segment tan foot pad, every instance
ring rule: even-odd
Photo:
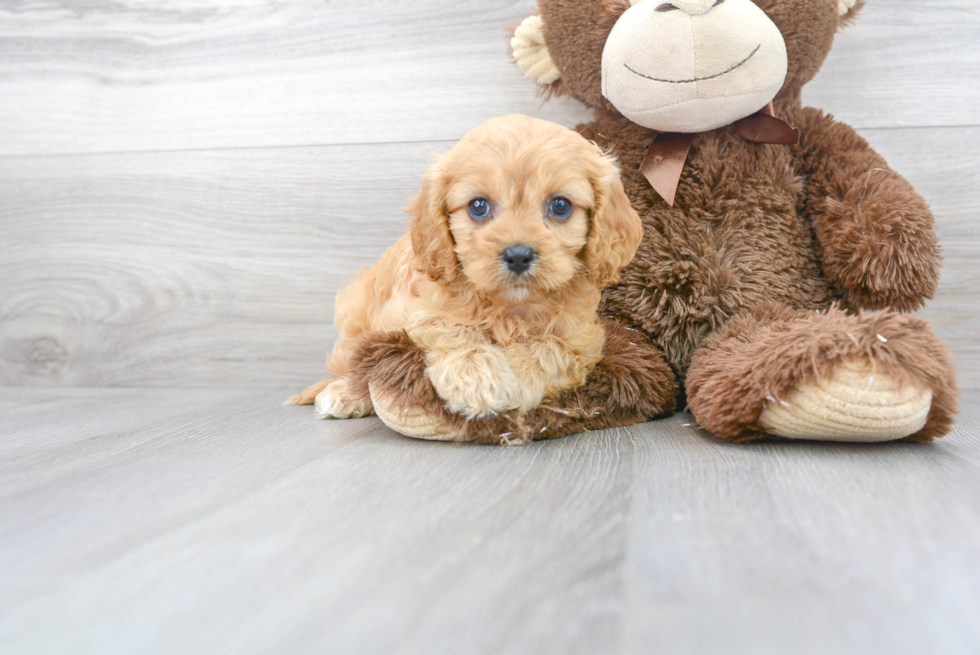
[[[404,408],[394,407],[383,397],[376,395],[373,385],[369,385],[369,389],[376,414],[380,417],[383,423],[393,430],[405,436],[421,439],[443,441],[452,441],[456,438],[451,427],[437,420],[428,414],[417,408]]]
[[[796,390],[785,398],[771,400],[760,417],[759,424],[770,434],[792,439],[862,442],[879,442],[905,438],[919,431],[926,423],[932,402],[932,391],[909,384],[901,385],[894,379],[884,374],[872,375],[870,363],[867,359],[840,363],[830,379],[816,380]]]

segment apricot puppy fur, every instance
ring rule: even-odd
[[[410,210],[410,231],[338,296],[334,317],[340,337],[327,361],[330,377],[289,400],[299,405],[314,402],[321,417],[343,418],[364,416],[373,412],[371,397],[348,380],[352,354],[368,333],[403,330],[426,353],[426,373],[448,411],[471,418],[484,418],[515,409],[525,413],[565,390],[580,386],[602,356],[605,336],[597,311],[601,287],[618,279],[619,271],[634,257],[643,229],[625,194],[615,162],[576,132],[552,123],[523,116],[496,118],[475,129],[429,168]]]

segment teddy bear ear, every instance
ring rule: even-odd
[[[838,13],[840,18],[839,25],[842,29],[850,25],[857,16],[858,12],[863,8],[866,0],[837,0]]]
[[[544,39],[544,19],[539,15],[532,15],[525,19],[516,29],[511,40],[511,46],[516,62],[528,77],[543,86],[549,86],[557,82],[561,77],[561,73],[553,61]]]

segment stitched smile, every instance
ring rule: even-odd
[[[697,77],[685,80],[671,80],[652,77],[641,73],[633,69],[627,64],[623,64],[629,71],[639,76],[653,81],[676,84],[689,83],[717,78],[732,72],[739,68],[749,61],[758,51],[761,47],[760,43],[746,58],[724,71],[713,75],[702,77]]]

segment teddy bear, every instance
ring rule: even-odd
[[[627,194],[644,225],[644,235],[636,257],[604,292],[601,307],[610,335],[606,356],[583,386],[524,415],[509,414],[467,423],[447,413],[425,379],[423,359],[398,335],[379,335],[377,347],[364,354],[376,372],[369,381],[380,417],[396,430],[413,436],[497,442],[525,441],[653,418],[686,404],[700,427],[723,439],[744,442],[765,438],[873,442],[903,439],[924,442],[945,435],[951,428],[958,395],[951,355],[924,319],[909,315],[936,291],[941,258],[933,217],[925,201],[852,129],[821,110],[801,105],[801,88],[816,75],[832,46],[835,34],[855,19],[865,0],[539,0],[537,12],[514,30],[512,44],[516,62],[549,96],[569,95],[593,109],[595,120],[576,129],[618,159]],[[644,359],[623,354],[631,348],[650,352]],[[642,366],[663,357],[668,366]]]

